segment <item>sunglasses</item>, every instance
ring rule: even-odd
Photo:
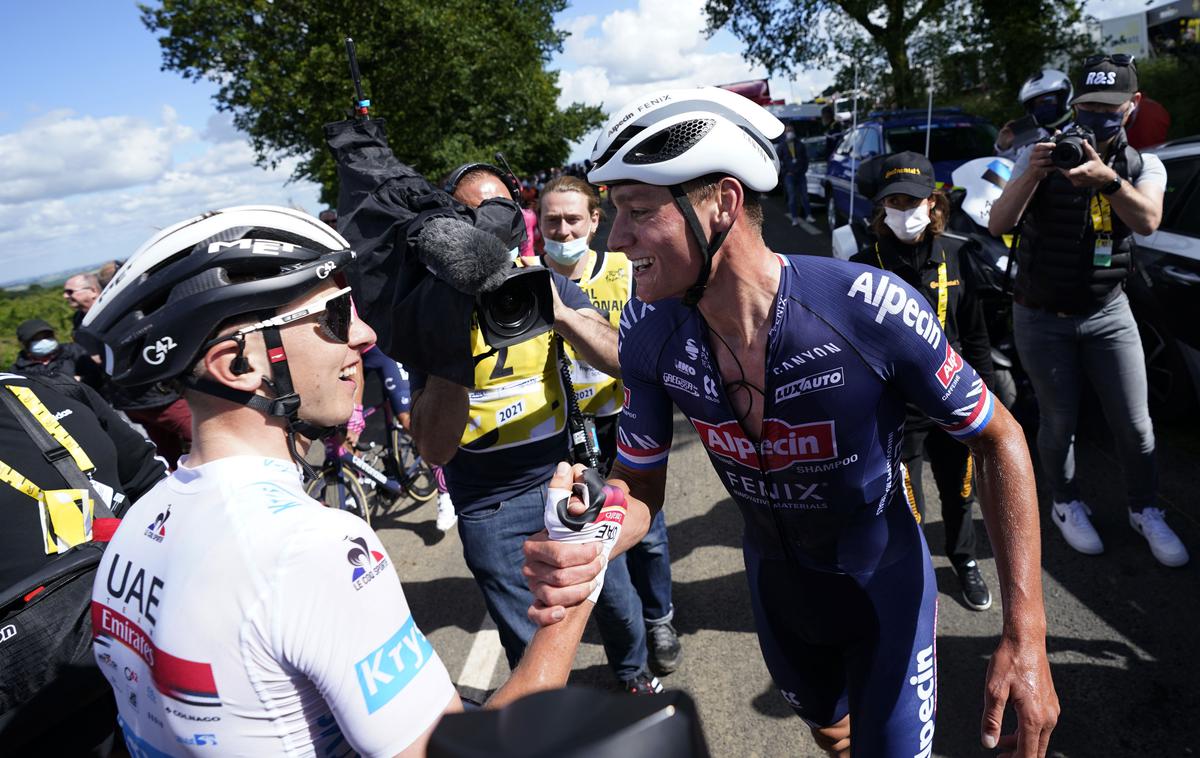
[[[64,295],[69,296],[73,295],[75,292],[86,291],[95,291],[95,288],[89,287],[85,287],[83,288],[73,289],[63,288]]]
[[[1119,53],[1117,54],[1098,54],[1092,55],[1084,60],[1084,67],[1089,68],[1104,62],[1110,62],[1118,66],[1134,66],[1135,56],[1128,54]]]
[[[351,295],[351,288],[346,287],[331,294],[323,300],[240,329],[236,333],[220,337],[215,341],[222,341],[239,337],[270,327],[281,327],[317,315],[317,324],[323,334],[331,340],[343,344],[348,344],[353,315]]]

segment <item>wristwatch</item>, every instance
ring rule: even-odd
[[[1123,183],[1122,179],[1118,176],[1112,179],[1112,181],[1107,183],[1099,188],[1099,192],[1105,195],[1111,195],[1119,191]]]

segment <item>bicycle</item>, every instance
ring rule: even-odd
[[[348,511],[370,523],[370,510],[367,496],[354,469],[356,456],[346,451],[339,440],[333,439],[325,441],[325,462],[317,472],[317,475],[305,484],[305,492],[311,497],[329,507]]]

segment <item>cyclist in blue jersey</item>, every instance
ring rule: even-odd
[[[997,561],[1003,604],[1003,631],[988,670],[981,733],[982,745],[1022,756],[1044,756],[1059,710],[1046,655],[1037,502],[1032,469],[1021,429],[949,343],[927,301],[897,276],[867,266],[814,257],[776,255],[762,241],[759,196],[778,181],[772,142],[783,125],[763,109],[723,89],[661,91],[635,101],[614,114],[593,151],[589,181],[610,186],[616,213],[608,245],[625,251],[634,266],[637,292],[620,321],[620,359],[626,399],[618,434],[619,454],[609,482],[628,491],[632,505],[617,550],[636,542],[663,501],[674,404],[697,430],[716,472],[745,519],[744,555],[760,647],[771,675],[788,703],[809,725],[819,745],[833,756],[930,756],[936,707],[936,585],[925,540],[903,497],[900,465],[906,401],[914,404],[943,429],[969,446],[976,459],[985,519]],[[526,543],[526,575],[536,599],[530,616],[551,624],[550,614],[585,597],[596,567],[591,555],[535,537]],[[1002,718],[1009,703],[1017,714],[1016,732],[1001,736]]]

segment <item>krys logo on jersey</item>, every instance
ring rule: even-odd
[[[691,420],[706,447],[711,453],[757,471],[780,471],[802,462],[826,461],[837,457],[835,422],[831,420],[797,425],[792,425],[781,419],[768,418],[763,420],[762,438],[757,444],[750,440],[736,421],[728,421],[715,425],[696,419]]]

